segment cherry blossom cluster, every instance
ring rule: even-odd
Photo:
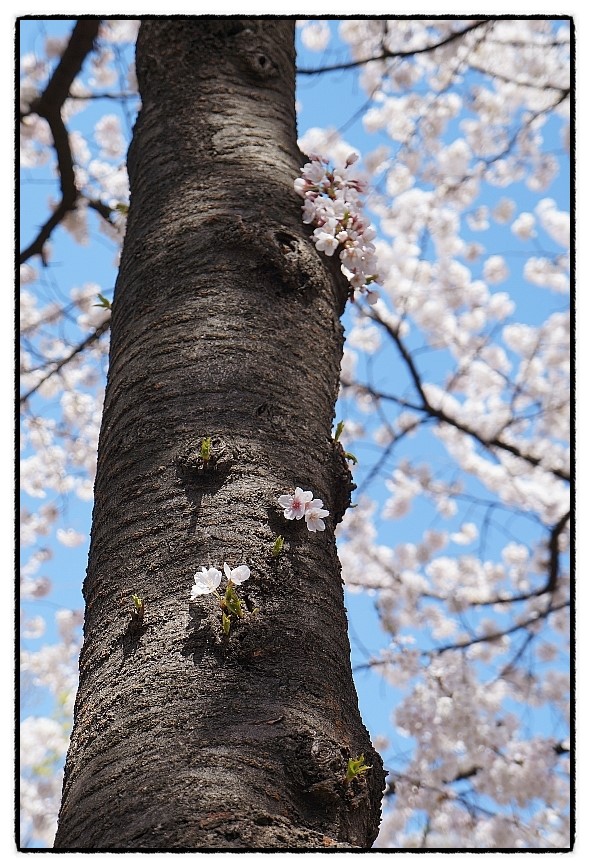
[[[312,491],[303,491],[300,487],[296,487],[293,495],[287,494],[281,495],[278,499],[278,503],[284,511],[283,514],[286,519],[291,520],[299,520],[304,517],[309,532],[325,531],[325,522],[322,520],[329,515],[329,511],[324,508],[323,500],[314,498]]]
[[[350,153],[343,166],[331,167],[329,161],[318,155],[310,154],[310,162],[302,166],[302,176],[294,181],[295,191],[305,199],[302,209],[304,223],[315,225],[314,242],[317,250],[331,257],[338,249],[343,272],[351,285],[351,297],[357,289],[364,294],[370,304],[375,304],[378,298],[377,292],[367,288],[378,279],[377,259],[373,240],[377,233],[363,214],[360,194],[367,192],[365,182],[356,177],[352,167],[359,157],[356,153]]]

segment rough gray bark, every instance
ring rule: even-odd
[[[110,368],[100,442],[89,566],[85,582],[86,618],[74,728],[68,755],[56,847],[66,849],[298,848],[369,847],[377,832],[384,771],[359,716],[350,667],[348,639],[334,529],[350,500],[350,476],[331,432],[342,346],[341,314],[347,291],[336,266],[312,248],[292,185],[300,164],[295,131],[293,22],[288,20],[144,20],[137,45],[137,68],[143,105],[130,150],[131,209],[113,309]],[[249,564],[252,578],[238,590],[249,611],[224,637],[218,604],[212,595],[189,603],[193,575],[200,566],[221,565]],[[303,521],[285,521],[276,498],[297,485],[312,489],[331,511],[325,533],[309,533]],[[363,754],[371,770],[346,784],[348,759]],[[213,459],[204,466],[197,455],[203,438],[213,437]],[[132,617],[132,592],[145,600],[145,618]],[[279,533],[287,539],[282,555],[273,559],[271,546]]]

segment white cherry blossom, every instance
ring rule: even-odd
[[[248,580],[250,576],[250,568],[246,565],[242,564],[233,569],[230,568],[227,563],[224,563],[223,568],[227,579],[237,586]]]
[[[202,566],[195,574],[194,579],[194,584],[191,590],[191,600],[195,600],[197,597],[215,592],[221,583],[222,575],[221,571],[214,567],[207,567]]]

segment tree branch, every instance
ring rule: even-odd
[[[98,199],[86,199],[88,207],[95,211],[106,221],[112,225],[114,225],[112,219],[113,209],[108,205]]]
[[[78,100],[82,101],[103,99],[112,100],[120,100],[139,99],[139,93],[131,91],[127,92],[122,91],[117,93],[103,92],[87,94],[69,94],[67,99],[74,100]]]
[[[61,193],[61,200],[54,212],[40,229],[36,238],[20,255],[21,265],[34,255],[42,255],[43,247],[53,230],[76,204],[79,194],[76,187],[72,154],[67,131],[61,116],[61,109],[68,96],[73,81],[80,71],[87,56],[92,49],[100,24],[100,19],[89,20],[85,19],[77,22],[74,28],[69,42],[56,68],[43,93],[30,106],[29,113],[38,115],[48,121],[52,136],[57,159]]]
[[[30,397],[51,377],[59,371],[74,358],[98,340],[110,327],[110,318],[100,325],[79,344],[71,350],[69,354],[59,361],[54,363],[51,369],[43,376],[39,382],[20,398],[20,405],[25,404]]]
[[[431,52],[452,42],[488,23],[488,19],[480,20],[461,31],[449,35],[437,43],[428,45],[418,49],[402,51],[389,51],[384,49],[380,55],[364,59],[326,66],[313,69],[298,68],[296,71],[298,75],[311,75],[328,72],[352,69],[374,61],[396,58],[414,57],[414,55]]]
[[[559,537],[565,528],[570,518],[570,511],[568,510],[554,526],[551,531],[549,543],[549,568],[547,584],[541,593],[551,593],[556,589],[559,576]]]
[[[497,436],[485,438],[474,429],[458,420],[454,419],[442,410],[432,406],[425,393],[421,378],[413,358],[395,329],[373,312],[369,316],[382,326],[395,343],[408,369],[411,379],[422,402],[422,406],[374,390],[367,386],[361,386],[367,393],[377,398],[392,401],[413,410],[425,413],[429,416],[447,424],[472,437],[486,449],[492,452],[492,447],[505,451],[535,467],[541,467],[564,481],[570,482],[570,475],[558,468],[545,468],[541,459],[523,452],[516,446],[501,439]]]
[[[566,601],[554,607],[550,607],[544,612],[540,614],[535,614],[523,622],[515,624],[511,627],[494,633],[474,638],[460,642],[437,647],[431,651],[423,652],[430,656],[438,655],[450,650],[462,650],[473,645],[485,642],[496,641],[506,636],[519,631],[539,622],[542,619],[553,613],[569,606],[569,601]]]
[[[516,79],[499,72],[494,71],[489,69],[475,61],[469,61],[469,66],[474,70],[503,82],[519,86],[542,91],[549,90],[555,91],[561,94],[563,99],[569,95],[570,89],[548,83],[534,82]]]
[[[429,659],[436,657],[448,651],[462,651],[471,646],[485,642],[493,642],[538,623],[552,614],[570,606],[571,601],[567,600],[553,607],[549,606],[543,613],[533,615],[526,620],[494,633],[471,638],[461,642],[451,643],[428,650],[420,651],[420,655]],[[353,667],[354,672],[390,665],[391,661],[385,658],[376,658]]]

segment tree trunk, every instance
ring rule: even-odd
[[[293,21],[219,19],[145,20],[137,44],[137,71],[143,105],[129,153],[131,208],[113,307],[110,367],[100,441],[90,555],[85,585],[86,617],[74,727],[67,761],[56,849],[369,848],[377,832],[384,771],[360,718],[350,667],[345,610],[333,529],[349,503],[351,484],[346,464],[331,434],[342,347],[341,315],[347,292],[337,264],[314,251],[292,186],[300,164],[295,125]],[[248,563],[252,578],[237,589],[247,611],[224,634],[219,603],[212,594],[189,601],[194,572],[202,565],[219,567]],[[330,511],[325,533],[309,533],[304,521],[286,521],[276,499],[298,485],[314,491]],[[363,754],[371,769],[346,783],[347,760]],[[212,459],[203,462],[199,448],[206,437],[212,437]],[[279,533],[286,538],[282,554],[272,557],[273,542]],[[134,612],[133,593],[143,599],[144,614]]]

